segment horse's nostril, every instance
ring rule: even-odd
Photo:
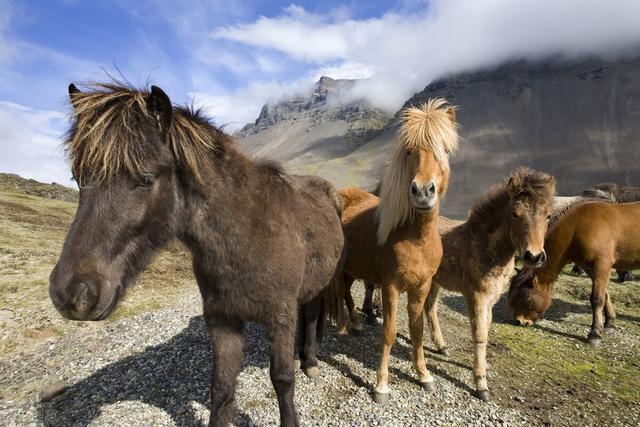
[[[427,186],[427,191],[429,195],[433,195],[435,193],[436,189],[435,183],[434,182],[430,182]]]
[[[73,310],[81,314],[90,312],[97,304],[99,295],[96,286],[85,282],[86,281],[80,281],[76,282],[73,282],[68,288],[69,299]]]
[[[527,250],[524,255],[523,257],[524,261],[532,263],[532,262],[536,262],[535,261],[533,254],[529,251]]]
[[[547,259],[546,253],[544,252],[542,252],[539,256],[538,262],[543,263],[545,263]]]
[[[519,319],[515,319],[514,321],[514,325],[517,326],[522,326],[522,322]]]
[[[411,193],[412,195],[416,195],[418,191],[418,187],[415,181],[413,181],[411,187]]]

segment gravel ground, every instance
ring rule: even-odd
[[[185,426],[206,425],[208,419],[209,389],[211,366],[209,344],[201,314],[201,299],[194,289],[185,292],[172,309],[161,309],[128,318],[102,323],[90,323],[44,341],[26,357],[23,353],[7,357],[0,363],[0,388],[14,390],[0,398],[0,419],[2,425],[93,426],[127,426],[138,425]],[[545,423],[530,405],[530,394],[521,396],[509,389],[498,388],[496,400],[485,404],[472,397],[471,348],[462,298],[445,293],[441,307],[442,327],[452,353],[448,358],[427,351],[427,363],[436,380],[436,391],[429,395],[418,387],[410,362],[410,348],[405,310],[399,310],[398,338],[393,350],[390,367],[392,393],[390,402],[382,407],[374,404],[370,396],[378,360],[377,346],[380,326],[366,326],[364,336],[337,336],[333,326],[328,327],[320,355],[321,378],[311,381],[299,371],[296,375],[296,402],[302,425],[528,425]],[[267,345],[259,325],[247,325],[244,365],[236,395],[238,406],[237,425],[277,425],[279,420],[275,394],[269,380]],[[627,405],[611,423],[637,425],[640,406]],[[45,384],[65,384],[65,391],[49,400],[41,402],[38,393]],[[627,333],[622,330],[613,338],[637,351],[637,329]],[[577,327],[565,318],[542,321],[542,327],[564,324],[568,329]],[[492,371],[490,386],[511,381],[507,374]],[[589,421],[568,417],[561,424],[590,425]],[[499,343],[489,347],[489,353],[505,351]],[[588,314],[583,310],[577,314],[583,323]]]

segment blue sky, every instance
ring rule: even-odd
[[[134,84],[144,85],[148,80],[162,87],[177,104],[195,98],[196,103],[204,105],[219,124],[227,124],[231,130],[255,119],[265,101],[308,89],[322,74],[337,78],[368,78],[354,90],[353,97],[365,97],[381,108],[394,111],[414,92],[443,74],[488,66],[510,59],[526,57],[628,54],[640,44],[640,2],[634,0],[603,2],[596,0],[491,0],[319,1],[197,1],[125,0],[101,1],[73,0],[21,1],[0,0],[0,171],[17,173],[45,181],[56,181],[69,185],[69,174],[60,145],[70,111],[66,104],[68,83],[104,78],[104,70],[114,72],[117,67]]]

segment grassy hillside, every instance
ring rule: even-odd
[[[48,294],[48,277],[58,258],[67,229],[74,217],[76,202],[40,197],[32,194],[43,194],[52,197],[77,198],[77,192],[58,186],[49,186],[13,176],[2,175],[0,181],[0,325],[2,332],[0,343],[0,371],[11,368],[7,357],[15,358],[37,350],[38,345],[50,338],[64,334],[68,331],[85,327],[91,328],[97,325],[69,321],[62,319],[51,304]],[[130,288],[126,299],[107,323],[123,317],[130,316],[166,305],[186,286],[195,287],[190,264],[190,256],[179,244],[174,244],[160,254],[144,274]]]

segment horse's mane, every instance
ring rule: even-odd
[[[477,200],[470,209],[468,219],[468,224],[479,226],[490,226],[503,221],[503,217],[498,214],[504,210],[512,198],[525,197],[532,198],[552,206],[555,194],[555,180],[552,176],[542,172],[536,171],[526,167],[519,168],[501,183],[494,186]]]
[[[73,173],[81,187],[89,176],[93,183],[111,178],[123,171],[133,177],[140,177],[148,173],[145,169],[150,159],[159,150],[149,139],[149,120],[154,119],[146,104],[150,93],[147,89],[138,90],[130,85],[115,80],[107,83],[90,83],[85,85],[86,91],[73,93],[71,97],[74,110],[73,121],[64,143]],[[231,140],[204,115],[203,111],[192,106],[177,106],[173,108],[171,124],[166,134],[169,146],[178,163],[191,172],[197,181],[201,182],[203,169],[213,153],[221,149]]]
[[[429,100],[420,107],[409,107],[404,109],[402,113],[402,124],[390,164],[387,168],[381,182],[380,196],[381,200],[376,212],[378,222],[377,239],[379,245],[384,244],[392,230],[413,218],[414,210],[409,194],[411,178],[408,168],[406,151],[412,149],[419,149],[431,151],[443,171],[449,173],[449,154],[456,150],[458,146],[458,127],[454,118],[454,108],[447,105],[447,101],[441,98]]]
[[[576,200],[559,210],[553,213],[549,221],[547,232],[547,236],[549,235],[562,219],[574,210],[579,207],[583,205],[596,202],[607,203],[614,203],[616,202],[607,199],[593,198],[588,198],[584,197],[586,198]]]

